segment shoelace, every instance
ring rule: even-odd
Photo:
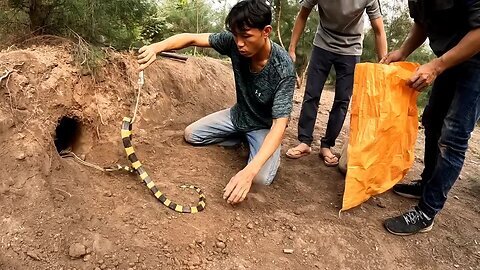
[[[421,219],[421,215],[423,215],[424,214],[416,210],[413,210],[403,215],[403,217],[408,226],[410,224],[415,224]]]

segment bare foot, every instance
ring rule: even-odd
[[[300,143],[300,144],[293,148],[291,148],[286,152],[286,156],[289,158],[293,159],[297,159],[310,154],[311,152],[311,147],[308,145],[304,143]]]
[[[339,162],[339,158],[335,155],[332,152],[330,148],[321,148],[320,153],[320,157],[324,159],[323,160],[326,166],[332,167],[337,166]]]

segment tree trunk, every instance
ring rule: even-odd
[[[198,35],[199,31],[199,13],[198,0],[195,0],[194,5],[195,3],[196,15],[196,32]],[[196,56],[197,48],[195,45],[194,50],[194,56]]]
[[[280,0],[276,0],[276,11],[277,19],[276,17],[277,29],[277,34],[279,41],[280,44],[284,49],[285,47],[282,40],[281,33],[281,25],[280,21],[281,17],[281,2]]]
[[[305,81],[306,76],[307,76],[309,64],[309,61],[307,61],[307,65],[306,65],[301,77],[299,85],[299,89],[302,86]]]
[[[45,30],[46,24],[49,14],[49,6],[42,3],[42,0],[30,0],[29,12],[30,26],[30,30],[36,34],[43,34]]]
[[[285,49],[285,47],[282,40],[281,33],[281,9],[281,1],[279,0],[275,0],[275,10],[276,16],[277,30],[277,34],[280,45]],[[297,88],[300,88],[302,83],[300,78],[297,72],[296,73],[296,84]]]

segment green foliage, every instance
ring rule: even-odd
[[[63,36],[72,36],[72,33],[77,33],[90,43],[121,48],[126,48],[136,41],[141,39],[140,35],[144,25],[157,13],[157,5],[153,0],[42,0],[9,0],[0,13],[0,22],[6,22],[11,21],[16,23],[11,31],[21,30],[35,34],[51,34]],[[8,29],[2,29],[2,34],[7,34]]]
[[[290,44],[291,35],[296,17],[300,9],[300,6],[296,0],[277,0],[273,2],[273,10],[274,10],[272,26],[274,30],[272,34],[272,40],[280,44],[280,41],[277,29],[279,21],[278,20],[278,15],[280,12],[280,34],[283,44],[287,50]],[[302,74],[307,66],[310,57],[314,39],[319,22],[319,18],[317,10],[313,9],[308,19],[303,33],[297,45],[296,52],[296,66],[299,74]]]
[[[149,0],[110,0],[106,1],[92,0],[83,0],[71,1],[65,2],[62,8],[64,11],[62,16],[54,16],[51,20],[56,29],[56,33],[63,35],[69,35],[70,29],[77,33],[88,41],[95,44],[112,46],[118,48],[127,48],[137,41],[141,39],[140,35],[144,24],[156,13],[156,6]]]
[[[101,48],[97,46],[94,46],[90,44],[77,34],[75,34],[78,40],[75,45],[73,51],[75,63],[77,64],[81,71],[82,75],[97,75],[98,72],[106,56],[106,52]]]
[[[145,43],[157,42],[176,34],[183,33],[204,33],[217,32],[224,29],[224,16],[222,11],[214,10],[211,4],[205,0],[180,0],[176,1],[167,0],[159,2],[158,12],[156,17],[147,22],[142,33],[143,38]],[[195,49],[191,49],[182,50],[184,53],[191,54],[195,52],[204,55],[215,56],[220,56],[212,50],[199,48]]]

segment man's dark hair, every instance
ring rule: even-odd
[[[270,5],[264,0],[242,0],[235,5],[231,10],[227,16],[225,22],[226,29],[231,32],[243,32],[251,28],[263,30],[265,26],[270,25],[272,18],[272,13]]]

